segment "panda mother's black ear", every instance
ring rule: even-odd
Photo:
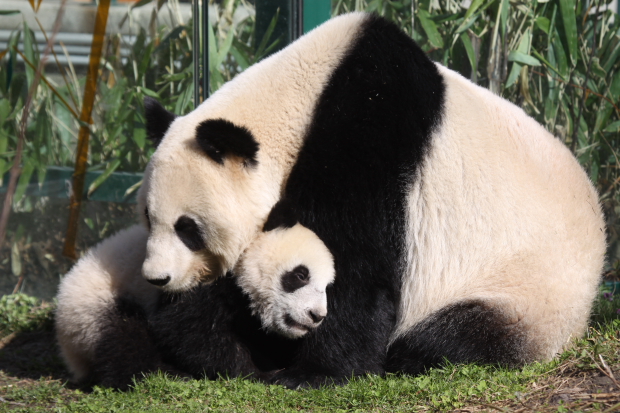
[[[165,109],[156,99],[149,97],[145,97],[144,101],[145,111],[147,138],[157,147],[165,135],[171,124],[177,116]]]
[[[216,162],[223,165],[225,156],[233,155],[242,158],[245,165],[255,166],[257,162],[256,155],[259,148],[259,144],[251,133],[247,128],[233,124],[232,122],[222,119],[213,119],[201,122],[196,129],[196,139],[201,149],[212,159]]]
[[[281,199],[272,209],[263,228],[263,232],[267,232],[277,228],[290,228],[298,223],[298,218],[295,206],[292,202],[287,199]]]

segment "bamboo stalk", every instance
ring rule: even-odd
[[[88,69],[80,118],[82,124],[79,130],[75,169],[69,207],[70,211],[66,237],[63,251],[63,255],[75,260],[77,256],[75,249],[80,211],[83,195],[87,164],[90,132],[88,127],[83,125],[92,123],[92,113],[97,85],[100,60],[101,58],[110,4],[110,0],[100,0],[97,11]]]

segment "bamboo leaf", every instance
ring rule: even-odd
[[[577,45],[578,38],[575,12],[576,6],[576,0],[559,0],[564,28],[570,59],[572,64],[575,66],[579,57],[578,50],[578,43]]]
[[[547,18],[543,16],[538,16],[535,21],[537,26],[538,27],[542,30],[548,35],[549,34],[550,26],[550,20]]]
[[[484,0],[473,0],[470,5],[464,17],[466,21],[473,13],[477,11],[477,10],[484,2]]]
[[[13,275],[18,277],[20,276],[22,272],[21,255],[16,241],[15,240],[12,244],[11,251],[11,268]]]
[[[238,40],[237,42],[236,38],[233,44],[233,48],[232,46],[230,52],[232,54],[236,61],[238,63],[242,70],[244,70],[250,66],[249,60],[246,56],[237,46]]]
[[[600,66],[599,58],[595,56],[596,57],[592,57],[591,68],[592,73],[604,79],[607,75],[607,73],[604,68]]]
[[[122,160],[116,159],[111,162],[106,170],[98,177],[92,182],[88,189],[87,193],[87,197],[90,197],[92,194],[120,165]]]
[[[26,22],[24,20],[24,31],[23,35],[24,49],[24,53],[27,58],[32,64],[35,68],[38,64],[38,60],[36,54],[35,47],[36,49],[36,43],[34,39],[34,33],[29,28]],[[31,85],[34,79],[35,73],[35,69],[32,67],[26,67],[26,73],[29,87]]]
[[[14,196],[13,203],[15,205],[22,199],[25,193],[30,181],[30,179],[34,170],[34,166],[33,162],[29,159],[25,163],[21,172],[16,189]]]
[[[520,63],[524,65],[535,66],[540,66],[541,64],[539,60],[532,56],[518,51],[513,51],[508,55],[508,60],[511,61]]]
[[[213,72],[216,66],[215,61],[217,57],[217,47],[215,35],[212,28],[210,24],[208,24],[208,43],[209,65],[209,71]],[[178,113],[180,112],[175,112]]]
[[[518,78],[520,74],[522,67],[522,65],[516,62],[514,62],[506,82],[505,88],[508,88],[514,84]]]
[[[568,78],[569,71],[567,58],[563,47],[556,32],[556,36],[554,37],[553,44],[554,50],[556,55],[557,67],[558,71],[562,74],[563,80]]]
[[[508,16],[509,14],[509,0],[501,0],[500,9],[501,7],[500,18],[500,25],[502,36],[503,37],[505,37],[506,33]]]
[[[276,13],[272,19],[267,29],[264,34],[256,51],[256,55],[257,59],[262,57],[268,42],[271,37],[276,26],[277,22],[279,18],[280,9],[278,9]]]
[[[430,43],[434,46],[438,48],[443,48],[444,45],[442,37],[439,32],[435,23],[431,20],[428,12],[424,10],[419,10],[418,15],[421,25],[427,36]]]
[[[615,122],[614,122],[607,126],[603,131],[605,132],[609,132],[616,133],[620,132],[620,120]]]
[[[620,41],[617,41],[612,51],[609,56],[602,65],[605,71],[609,71],[613,66],[613,65],[617,63],[618,59],[620,56]],[[620,37],[618,37],[618,40],[620,40]]]
[[[0,15],[12,15],[19,14],[22,12],[19,10],[0,10]]]
[[[222,45],[221,44],[217,55],[217,62],[216,67],[218,67],[225,59],[231,47],[233,39],[234,39],[234,30],[230,29],[227,34],[227,36],[224,41]]]
[[[475,54],[473,46],[470,37],[467,33],[463,33],[459,36],[465,48],[471,67],[474,74],[477,72],[477,63]]]
[[[539,53],[534,49],[532,49],[532,55],[533,53],[536,57],[538,59],[544,63],[548,69],[552,70],[554,72],[560,76],[562,76],[561,75],[557,69],[553,66],[553,64],[546,59]]]

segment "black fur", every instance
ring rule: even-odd
[[[263,228],[263,232],[267,232],[277,228],[290,228],[298,223],[298,219],[296,209],[290,200],[286,199],[281,199],[272,209]]]
[[[144,101],[145,111],[147,138],[157,147],[163,138],[165,134],[176,117],[176,115],[168,111],[156,100],[149,97],[145,97]]]
[[[174,225],[175,232],[181,241],[192,251],[199,251],[205,248],[205,244],[202,233],[196,222],[192,218],[185,216],[181,216]]]
[[[216,162],[223,165],[225,156],[232,155],[243,158],[245,163],[249,165],[257,165],[256,154],[259,148],[259,144],[248,129],[244,127],[238,126],[229,121],[223,119],[207,120],[200,123],[196,130],[196,137],[200,147],[208,156]]]
[[[160,370],[183,375],[162,362],[160,355],[148,330],[146,315],[140,306],[129,298],[121,297],[108,310],[102,317],[101,324],[101,336],[95,348],[92,377],[90,382],[100,385],[125,390],[132,384],[134,378],[139,379],[146,373]]]
[[[292,270],[284,274],[281,279],[281,286],[283,290],[287,293],[292,293],[301,288],[307,285],[310,281],[310,276],[309,271],[307,267],[303,265],[299,265]]]
[[[327,291],[329,316],[315,333],[303,339],[294,364],[274,376],[273,381],[291,387],[303,385],[318,386],[324,383],[341,382],[352,375],[384,372],[388,340],[395,324],[404,255],[406,193],[428,149],[433,128],[441,122],[444,91],[444,83],[435,66],[412,40],[392,23],[373,15],[367,20],[355,44],[332,75],[319,100],[302,148],[283,193],[297,206],[300,223],[315,232],[333,254],[337,276],[334,283]]]
[[[527,358],[525,351],[527,344],[525,332],[516,320],[510,320],[497,309],[484,302],[471,300],[451,305],[440,310],[414,327],[404,336],[397,339],[389,348],[386,370],[390,372],[399,372],[411,374],[419,374],[431,367],[437,366],[447,359],[453,363],[477,362],[487,364],[500,364],[506,366],[515,366],[523,363]]]
[[[206,377],[213,380],[221,375],[230,377],[249,376],[259,379],[268,379],[272,370],[284,368],[291,364],[296,345],[294,341],[272,334],[268,334],[263,331],[259,320],[250,313],[248,299],[237,285],[231,274],[208,285],[202,285],[191,291],[176,295],[164,295],[160,303],[160,308],[150,320],[150,329],[163,356],[164,361],[197,378]]]

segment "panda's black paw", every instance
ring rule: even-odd
[[[281,385],[289,389],[312,388],[318,388],[326,386],[342,384],[342,381],[326,375],[321,374],[305,373],[298,370],[290,369],[292,370],[283,370],[277,373],[271,378],[270,383]]]

